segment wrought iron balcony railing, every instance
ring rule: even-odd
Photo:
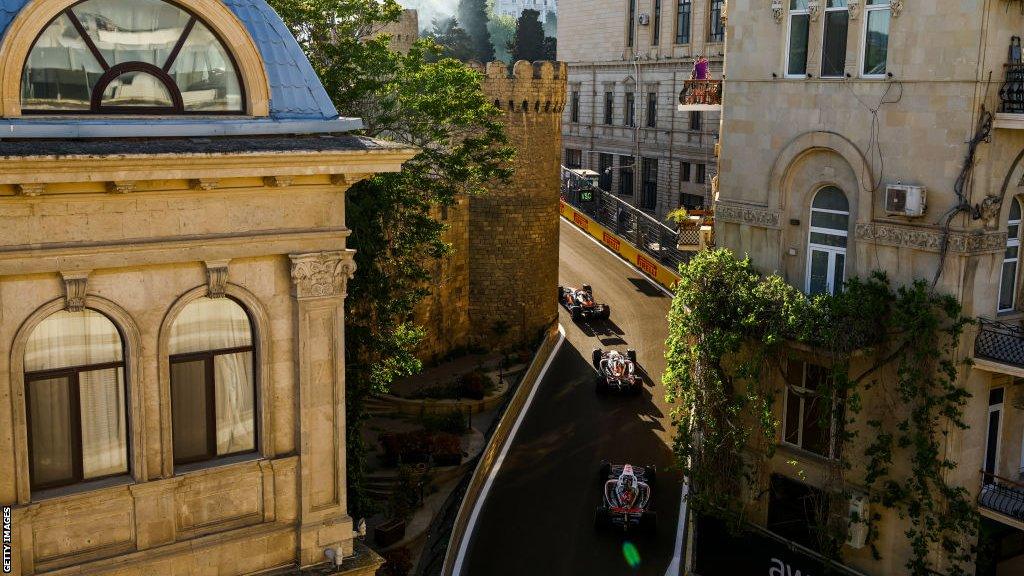
[[[721,106],[722,102],[722,80],[685,80],[683,89],[680,95],[680,104],[684,106]]]
[[[1016,482],[982,471],[982,486],[978,498],[978,502],[980,506],[1024,522],[1024,484]]]
[[[979,318],[979,331],[975,341],[974,352],[975,358],[988,360],[1012,366],[1024,368],[1024,328],[984,318]]]
[[[1024,64],[1020,63],[1008,63],[1004,65],[1005,71],[1005,79],[999,90],[1000,104],[999,112],[1003,113],[1020,114],[1024,114]]]

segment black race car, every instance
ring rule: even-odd
[[[593,288],[589,285],[584,285],[580,288],[576,288],[559,286],[559,301],[570,313],[574,321],[589,319],[600,319],[605,320],[610,317],[610,307],[606,304],[597,304],[593,297]]]
[[[627,392],[634,394],[640,394],[643,389],[643,382],[637,362],[635,350],[629,349],[624,355],[616,350],[607,351],[600,349],[594,349],[592,355],[592,363],[597,373],[595,380],[595,388],[598,393],[610,391]]]
[[[595,528],[599,530],[611,528],[623,531],[638,530],[651,534],[655,532],[657,516],[652,509],[652,499],[656,476],[656,468],[652,466],[635,466],[628,464],[612,464],[603,462],[598,476],[601,483],[601,501],[595,512]]]

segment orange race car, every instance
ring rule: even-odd
[[[606,304],[599,304],[595,302],[591,285],[584,285],[580,288],[576,288],[559,286],[559,301],[570,313],[574,321],[594,319],[607,320],[610,316],[610,307]]]

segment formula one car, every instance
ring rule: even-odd
[[[610,391],[627,392],[639,395],[643,389],[643,380],[640,374],[640,370],[637,364],[635,350],[629,349],[624,355],[615,350],[607,351],[600,349],[594,349],[592,355],[592,363],[597,373],[595,381],[595,388],[598,393]]]
[[[656,470],[654,466],[635,466],[628,464],[611,464],[603,462],[598,476],[602,487],[601,501],[595,512],[595,528],[599,530],[609,528],[615,528],[623,531],[638,530],[649,533],[655,533],[657,514],[651,510],[652,493],[656,478]]]
[[[583,319],[600,319],[605,320],[610,317],[610,307],[606,304],[599,304],[594,301],[592,286],[584,285],[580,288],[565,287],[559,286],[559,301],[570,313],[574,322]]]

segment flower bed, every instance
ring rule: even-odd
[[[380,435],[380,440],[384,453],[383,460],[387,466],[397,466],[402,464],[421,463],[432,461],[439,466],[448,466],[460,464],[462,458],[461,443],[459,435],[450,433],[424,430],[402,433],[389,433]]]

